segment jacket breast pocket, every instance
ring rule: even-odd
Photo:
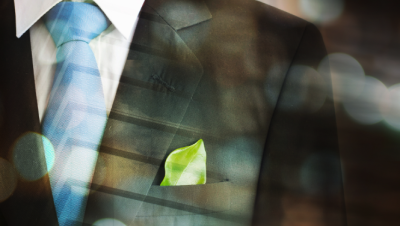
[[[146,217],[188,215],[195,214],[204,215],[228,210],[230,206],[230,196],[231,182],[225,180],[225,182],[197,185],[169,186],[152,186],[139,211],[136,217]]]

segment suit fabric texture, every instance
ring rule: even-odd
[[[102,140],[85,213],[84,225],[91,225],[100,219],[112,218],[129,225],[280,225],[287,219],[284,200],[288,195],[312,200],[322,214],[317,220],[325,225],[345,225],[345,220],[339,158],[333,102],[325,97],[331,90],[326,88],[324,93],[301,99],[303,92],[300,76],[304,70],[316,70],[327,53],[320,33],[314,25],[265,4],[252,1],[198,0],[147,0],[144,4]],[[0,94],[0,157],[12,163],[15,145],[27,134],[41,132],[36,100],[30,41],[28,32],[19,39],[15,38],[15,19],[13,1],[7,0],[0,3],[0,60],[1,75]],[[0,203],[0,225],[58,225],[48,175],[32,181],[20,176],[16,167],[17,186],[9,198]],[[207,183],[202,185],[173,186],[159,187],[164,175],[165,159],[174,149],[194,144],[199,138],[204,140],[207,156]],[[40,142],[33,141],[28,163],[24,167],[32,171],[46,171],[46,164]],[[307,179],[306,172],[318,172],[322,180]],[[305,162],[314,161],[309,157],[316,156],[317,164],[304,169]],[[327,88],[331,86],[329,76],[322,75]],[[324,97],[316,109],[313,101],[318,102],[320,96]],[[306,186],[309,180],[314,186]]]

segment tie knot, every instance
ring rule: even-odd
[[[52,37],[57,47],[69,41],[83,41],[88,43],[106,29],[110,24],[110,22],[101,10],[97,7],[88,3],[72,2],[60,2],[47,12],[43,18],[46,26]]]

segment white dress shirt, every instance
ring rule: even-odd
[[[129,50],[130,43],[134,33],[139,13],[145,0],[94,0],[98,7],[101,8],[112,24],[106,30],[93,40],[89,44],[93,51],[98,65],[102,82],[107,114],[109,114],[115,97],[119,82]],[[16,34],[19,39],[29,28],[30,33],[35,83],[39,115],[40,121],[42,121],[48,102],[56,68],[56,47],[46,27],[40,18],[55,5],[62,0],[14,0],[16,15]],[[71,0],[74,1],[83,1],[81,0]]]

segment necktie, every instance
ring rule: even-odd
[[[107,118],[103,93],[98,67],[93,53],[89,45],[90,41],[106,29],[110,23],[101,10],[92,4],[73,2],[61,2],[52,8],[43,18],[46,26],[52,37],[57,49],[57,65],[49,101],[42,125],[42,132],[52,143],[54,150],[55,158],[53,166],[49,171],[50,182],[57,215],[60,226],[69,225],[78,225],[82,221],[88,193],[89,186],[93,173],[98,154],[97,150],[101,141]]]

